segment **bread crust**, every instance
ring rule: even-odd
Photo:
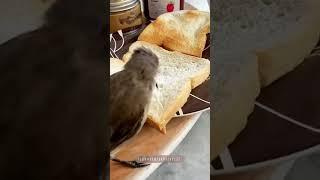
[[[205,47],[205,44],[207,39],[207,35],[210,31],[210,17],[208,12],[204,12],[195,10],[185,10],[172,13],[166,13],[160,16],[153,22],[147,26],[138,38],[139,41],[143,41],[158,45],[163,47],[168,50],[174,51],[178,51],[182,53],[199,57],[202,57],[202,53]]]
[[[186,103],[189,96],[191,92],[191,81],[189,80],[187,80],[184,85],[179,94],[177,94],[176,99],[170,103],[169,108],[162,115],[160,119],[160,122],[153,117],[149,116],[148,117],[147,123],[148,123],[159,130],[163,133],[166,134],[166,126],[167,124],[172,118],[176,113],[179,108],[180,108]],[[158,122],[160,123],[155,123]]]
[[[203,71],[199,71],[199,73],[192,77],[191,82],[191,88],[193,89],[197,87],[203,83],[203,82],[207,80],[210,74],[210,66],[207,66]]]
[[[296,30],[288,34],[284,34],[282,39],[275,41],[269,42],[265,42],[263,47],[258,48],[252,51],[258,56],[259,67],[261,86],[265,87],[269,85],[276,80],[292,70],[297,66],[304,61],[305,57],[310,53],[313,48],[317,43],[320,36],[320,24],[315,17],[318,17],[315,15],[306,17],[305,19]],[[286,59],[291,61],[283,61]],[[273,65],[277,63],[277,66]]]

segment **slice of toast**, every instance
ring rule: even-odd
[[[210,16],[208,12],[205,12],[193,10],[184,10],[182,11],[177,11],[170,13],[166,13],[161,15],[153,22],[147,26],[139,36],[138,40],[147,42],[161,46],[168,50],[177,51],[182,53],[191,55],[199,57],[202,57],[202,53],[205,47],[205,44],[207,39],[206,34],[210,33]]]
[[[126,62],[130,60],[132,53],[138,48],[142,46],[150,50],[158,56],[159,60],[159,72],[156,78],[158,88],[154,90],[148,115],[148,123],[159,129],[161,132],[166,133],[166,125],[180,108],[186,103],[192,89],[203,83],[208,77],[210,73],[210,62],[209,60],[188,55],[177,52],[168,51],[156,45],[147,42],[137,41],[131,45],[128,52],[123,56],[123,60]]]

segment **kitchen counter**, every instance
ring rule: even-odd
[[[185,138],[172,154],[173,155],[180,155],[184,156],[184,161],[176,163],[164,163],[152,174],[151,174],[147,180],[161,180],[165,179],[172,180],[195,180],[204,179],[202,180],[210,179],[210,117],[210,110],[202,113],[201,117],[199,118],[197,122]]]

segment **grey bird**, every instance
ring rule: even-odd
[[[153,90],[156,86],[155,79],[158,69],[159,64],[158,57],[148,49],[144,48],[140,48],[135,50],[129,62],[125,65],[124,70],[114,74],[110,78],[110,119],[109,124],[111,131],[110,141],[111,151],[113,150],[122,143],[139,133],[147,118],[147,114]],[[116,161],[134,168],[147,166],[147,164],[136,162],[138,161],[124,161],[111,157],[111,160]]]

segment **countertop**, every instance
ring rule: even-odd
[[[197,122],[185,138],[172,154],[173,155],[180,155],[184,156],[184,161],[182,162],[167,164],[169,163],[164,163],[152,174],[151,174],[147,180],[161,180],[165,179],[172,180],[186,180],[184,179],[193,180],[203,180],[210,179],[210,117],[210,110],[202,113],[201,117],[199,118]]]

